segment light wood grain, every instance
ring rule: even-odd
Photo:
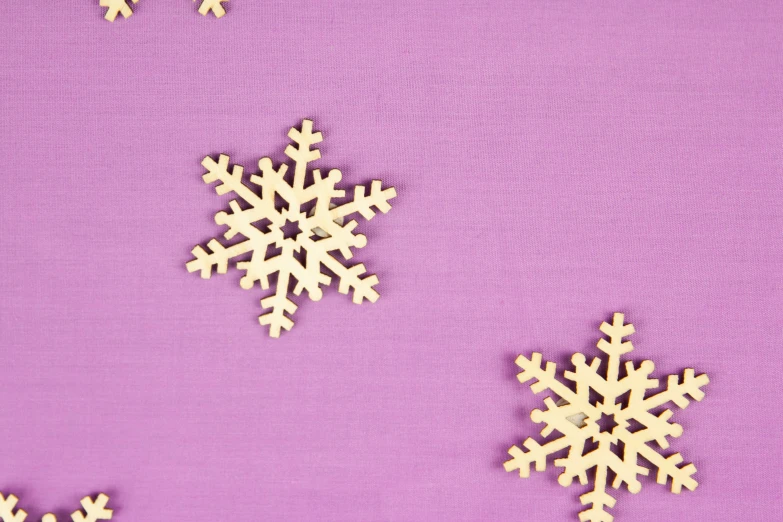
[[[359,304],[365,299],[373,303],[380,297],[374,287],[379,281],[375,275],[361,277],[367,271],[363,264],[347,266],[332,254],[338,251],[345,260],[353,258],[352,248],[362,248],[368,243],[365,235],[354,233],[358,223],[354,220],[345,223],[343,218],[356,213],[369,220],[376,215],[374,208],[386,214],[391,208],[389,201],[397,195],[394,188],[382,188],[381,180],[372,181],[368,195],[364,186],[355,186],[352,200],[336,205],[332,199],[345,197],[345,191],[335,188],[342,178],[340,170],[332,169],[324,177],[319,169],[308,171],[310,163],[321,158],[320,151],[312,147],[322,141],[322,133],[313,131],[313,121],[304,119],[300,129],[292,128],[288,135],[294,144],[286,146],[285,153],[293,162],[293,176],[286,163],[275,168],[271,159],[265,157],[258,162],[260,174],[250,176],[249,182],[260,190],[260,194],[243,182],[243,167],[236,165],[230,168],[228,155],[220,155],[217,161],[207,156],[201,163],[207,170],[202,179],[208,184],[218,182],[215,188],[219,195],[234,193],[250,208],[242,208],[236,199],[229,203],[229,212],[218,212],[215,217],[216,223],[229,227],[223,236],[230,241],[238,235],[246,239],[226,247],[216,239],[209,240],[206,249],[197,245],[192,251],[194,258],[185,265],[190,272],[198,271],[204,279],[211,278],[213,266],[219,274],[226,274],[230,259],[252,252],[251,260],[238,262],[235,266],[246,273],[240,281],[241,288],[250,289],[257,283],[264,289],[270,289],[270,276],[277,274],[274,294],[261,300],[262,307],[271,310],[259,317],[260,324],[270,326],[270,336],[279,337],[282,329],[290,330],[294,323],[291,317],[298,308],[289,297],[289,285],[293,285],[293,295],[300,295],[304,290],[312,301],[319,301],[323,294],[321,287],[330,284],[332,277],[322,271],[327,268],[338,280],[338,292],[346,294],[353,290],[353,302]],[[299,233],[287,238],[282,229],[295,223]],[[279,254],[267,256],[268,248],[281,250]],[[302,252],[306,255],[304,262],[296,259]],[[308,174],[312,175],[312,183],[305,185]],[[308,216],[306,205],[313,206]],[[268,225],[257,224],[265,219]],[[277,204],[276,198],[285,203]]]
[[[115,20],[118,14],[120,14],[125,18],[129,18],[133,13],[132,8],[128,5],[126,0],[100,0],[99,6],[108,8],[105,15],[105,19],[111,22]],[[139,0],[132,0],[133,4],[138,3]]]
[[[624,324],[624,314],[615,312],[612,324],[604,322],[599,328],[610,340],[599,339],[597,347],[608,356],[604,361],[596,357],[588,364],[585,354],[577,353],[572,356],[574,370],[563,372],[564,379],[574,382],[571,387],[557,379],[555,362],[543,362],[541,353],[533,353],[530,358],[520,355],[515,362],[523,371],[517,375],[521,383],[532,381],[530,388],[535,393],[549,390],[561,399],[556,402],[551,396],[543,400],[547,410],[533,410],[530,417],[534,422],[545,424],[540,434],[546,438],[556,431],[563,436],[541,443],[530,437],[523,442],[524,449],[514,446],[508,451],[512,458],[504,464],[506,471],[519,470],[520,477],[528,478],[532,464],[538,472],[545,470],[548,456],[568,448],[568,456],[554,460],[554,465],[563,469],[558,480],[561,485],[570,486],[576,477],[583,486],[592,478],[594,489],[580,497],[582,504],[591,506],[579,514],[581,522],[611,522],[614,517],[605,510],[614,506],[616,501],[606,490],[607,483],[613,476],[612,487],[616,489],[625,483],[629,492],[636,493],[643,487],[637,477],[649,475],[650,469],[639,464],[639,456],[658,470],[657,483],[665,485],[671,478],[671,491],[678,494],[683,487],[693,491],[699,483],[693,477],[696,471],[694,464],[679,465],[684,461],[678,452],[665,458],[650,442],[665,450],[669,447],[669,437],[676,438],[684,432],[682,426],[668,421],[674,413],[668,409],[656,414],[658,408],[670,402],[682,409],[690,403],[686,395],[699,402],[704,396],[703,388],[709,381],[707,374],[696,375],[693,369],[685,369],[681,380],[678,375],[667,376],[667,389],[647,397],[647,391],[658,387],[658,380],[650,378],[654,368],[653,361],[643,361],[637,366],[631,361],[626,361],[621,374],[621,357],[634,349],[632,343],[623,339],[634,333],[633,324]],[[589,445],[595,445],[595,449],[585,449]],[[634,430],[632,423],[642,427]]]
[[[87,496],[81,499],[82,510],[74,511],[71,515],[72,522],[97,522],[105,520],[111,520],[113,515],[113,510],[106,508],[109,498],[106,494],[100,493],[94,500]],[[0,519],[3,522],[24,522],[28,514],[23,509],[14,510],[19,498],[10,493],[7,498],[0,492]],[[56,517],[53,513],[48,513],[42,516],[41,522],[57,522]]]
[[[216,18],[220,18],[226,14],[224,7],[220,4],[229,0],[201,0],[201,3],[199,7],[199,13],[205,16],[211,11],[215,16]],[[193,0],[195,2],[199,0]]]

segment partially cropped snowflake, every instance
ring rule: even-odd
[[[534,352],[529,359],[520,355],[515,362],[524,370],[517,375],[521,383],[536,380],[530,386],[534,394],[548,389],[561,399],[557,402],[550,397],[545,398],[546,411],[532,410],[531,417],[534,422],[546,424],[540,434],[546,438],[556,430],[563,436],[542,444],[531,438],[526,439],[523,444],[527,451],[514,446],[508,452],[513,458],[504,464],[506,471],[519,470],[521,478],[529,477],[531,463],[535,463],[536,472],[545,470],[547,457],[568,447],[567,457],[554,460],[554,465],[563,469],[557,482],[568,487],[576,477],[583,486],[588,483],[588,473],[592,468],[593,489],[580,497],[582,504],[591,506],[578,515],[581,522],[612,522],[613,516],[606,511],[615,505],[616,500],[606,492],[608,480],[613,477],[612,487],[618,489],[624,482],[631,493],[638,493],[642,486],[637,476],[648,475],[649,469],[639,464],[639,456],[658,470],[657,483],[665,485],[671,476],[671,491],[678,494],[683,486],[691,491],[698,485],[693,476],[696,471],[694,464],[679,465],[684,461],[678,452],[667,457],[647,443],[655,442],[663,450],[669,447],[668,437],[679,437],[684,431],[679,424],[668,422],[673,414],[668,408],[657,415],[651,412],[669,402],[683,409],[690,403],[686,395],[699,402],[704,396],[703,388],[709,381],[706,374],[696,376],[693,369],[684,369],[682,383],[677,375],[669,375],[665,391],[646,397],[647,391],[658,387],[658,380],[649,378],[655,367],[651,361],[643,361],[638,368],[630,361],[626,362],[624,376],[620,371],[621,356],[633,350],[632,342],[622,340],[635,332],[632,324],[624,324],[624,314],[614,313],[613,324],[603,323],[599,328],[610,340],[600,339],[597,347],[609,356],[605,362],[595,357],[588,366],[584,354],[576,353],[571,358],[575,370],[563,372],[564,378],[575,383],[575,391],[556,379],[556,364],[548,361],[542,369],[542,355]],[[585,452],[585,446],[590,442],[598,447]],[[601,395],[602,401],[590,397],[594,394]],[[604,363],[605,376],[598,369]],[[618,453],[613,450],[612,445],[618,445]],[[642,427],[633,430],[632,424]]]
[[[129,17],[134,13],[127,2],[131,0],[100,0],[99,6],[107,8],[105,19],[111,22],[115,20],[118,14],[120,14],[125,18]],[[132,0],[133,4],[138,3],[139,0]]]
[[[229,0],[201,0],[201,3],[199,7],[199,13],[205,16],[211,11],[212,11],[216,18],[220,18],[225,15],[226,12],[224,8],[221,4]],[[193,0],[194,2],[199,0]]]
[[[140,0],[100,0],[99,5],[107,8],[105,15],[105,19],[111,22],[115,20],[117,16],[121,14],[125,18],[129,18],[133,13],[131,8],[129,2],[136,4]],[[192,0],[201,2],[198,9],[199,13],[205,16],[210,12],[214,14],[216,18],[220,18],[226,14],[225,8],[221,5],[229,0]]]
[[[229,227],[223,236],[229,240],[240,234],[246,239],[227,247],[214,238],[207,243],[210,253],[198,245],[191,251],[195,258],[187,263],[188,272],[200,271],[202,278],[210,278],[213,265],[219,274],[226,273],[230,259],[252,251],[251,260],[237,262],[236,267],[246,272],[239,282],[242,288],[251,289],[257,281],[264,290],[270,287],[269,275],[277,274],[274,294],[261,300],[262,307],[271,310],[259,317],[260,325],[270,325],[270,336],[278,337],[282,329],[290,330],[294,323],[289,316],[298,308],[288,297],[290,284],[296,296],[306,289],[311,300],[317,301],[322,298],[321,285],[328,285],[332,277],[321,270],[327,268],[339,281],[338,292],[346,294],[353,289],[353,302],[359,304],[365,299],[375,303],[379,295],[373,287],[379,282],[375,275],[359,277],[367,271],[363,264],[347,266],[331,255],[337,250],[346,260],[353,256],[352,249],[366,246],[366,236],[353,233],[358,223],[353,221],[343,224],[343,218],[357,212],[369,221],[375,214],[374,207],[384,213],[390,210],[389,200],[397,196],[394,188],[381,189],[381,181],[373,181],[367,196],[364,186],[355,186],[353,200],[337,206],[332,199],[345,197],[345,191],[334,188],[343,175],[334,168],[323,178],[319,169],[312,170],[312,183],[306,184],[309,163],[321,158],[319,150],[310,147],[322,141],[321,132],[313,132],[312,120],[303,120],[301,130],[291,129],[288,136],[297,146],[289,145],[284,152],[294,163],[293,179],[286,180],[288,165],[282,164],[276,171],[270,158],[262,158],[259,162],[260,175],[250,175],[249,182],[261,189],[259,194],[242,182],[243,168],[236,164],[229,173],[229,157],[221,154],[217,162],[208,156],[201,162],[208,172],[202,176],[206,183],[221,182],[215,187],[218,195],[234,192],[249,207],[243,209],[235,199],[229,203],[230,212],[218,212],[215,217],[216,223]],[[286,203],[276,204],[276,198],[280,198]]]
[[[72,522],[96,522],[100,521],[111,520],[113,515],[113,510],[105,508],[110,498],[101,492],[94,501],[88,496],[83,497],[80,502],[84,511],[78,510],[71,514],[71,518]],[[15,510],[18,499],[15,495],[10,494],[5,498],[0,492],[0,519],[3,522],[24,522],[28,514],[22,509]],[[56,516],[50,512],[42,516],[41,522],[56,522]]]

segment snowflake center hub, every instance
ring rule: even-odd
[[[597,424],[599,428],[599,433],[607,433],[612,434],[615,427],[619,426],[619,422],[616,422],[614,414],[610,414],[602,413],[600,418],[598,419]]]
[[[296,240],[298,236],[302,231],[299,225],[299,220],[292,221],[287,218],[281,229],[284,239],[289,239]]]

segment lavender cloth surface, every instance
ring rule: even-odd
[[[657,378],[691,367],[710,376],[706,399],[674,414],[685,434],[671,445],[698,467],[699,488],[676,495],[645,477],[641,494],[617,493],[617,521],[783,521],[781,408],[783,321],[783,2],[604,2],[589,7],[572,2],[468,1],[231,1],[225,18],[200,17],[193,2],[140,0],[131,19],[107,23],[97,1],[0,3],[0,157],[3,163],[0,199],[0,405],[0,491],[16,493],[33,521],[52,509],[64,520],[82,496],[106,490],[120,522],[305,520],[333,521],[516,520],[540,522],[576,520],[582,486],[559,487],[553,466],[524,480],[502,469],[507,449],[539,431],[528,414],[544,400],[516,381],[515,354],[539,351],[561,364],[576,350],[597,356],[598,325],[619,310],[636,326],[634,360],[653,359]],[[355,257],[381,278],[379,302],[357,306],[331,286],[320,303],[299,298],[295,329],[274,341],[257,322],[261,289],[242,290],[237,271],[205,281],[185,270],[191,248],[223,232],[212,217],[228,203],[201,180],[203,156],[227,153],[250,174],[265,154],[281,162],[289,128],[306,116],[324,133],[320,168],[341,168],[345,188],[377,178],[398,189],[391,212],[359,225],[370,241]]]

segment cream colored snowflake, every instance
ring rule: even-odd
[[[206,16],[211,10],[217,18],[224,16],[226,12],[224,8],[221,4],[229,0],[202,0],[199,9],[199,13]],[[199,0],[193,0],[194,2]]]
[[[630,361],[626,362],[624,376],[620,375],[620,357],[633,350],[632,342],[622,340],[635,332],[632,324],[624,324],[624,314],[614,313],[613,324],[603,323],[599,328],[610,340],[601,339],[596,346],[609,356],[607,362],[595,357],[588,366],[584,354],[576,353],[571,358],[575,370],[563,372],[564,378],[575,383],[575,391],[556,379],[556,364],[548,361],[542,369],[542,355],[534,352],[529,359],[521,355],[515,361],[522,370],[518,375],[519,382],[536,381],[529,386],[535,394],[548,389],[562,399],[556,403],[550,396],[545,399],[546,410],[532,410],[531,417],[534,422],[546,424],[540,433],[545,438],[555,431],[564,435],[543,445],[529,437],[523,444],[527,451],[514,446],[508,452],[513,458],[504,464],[506,471],[519,470],[521,478],[529,477],[531,463],[535,463],[536,472],[545,470],[547,457],[568,447],[567,457],[554,460],[554,465],[563,469],[557,482],[568,487],[576,477],[583,486],[588,483],[588,471],[595,467],[594,489],[580,497],[582,504],[592,506],[578,514],[581,522],[611,522],[614,517],[605,510],[614,506],[616,500],[606,492],[607,481],[613,476],[612,487],[618,489],[624,482],[631,493],[638,493],[642,486],[637,476],[648,475],[649,469],[639,464],[639,456],[658,469],[657,483],[665,485],[671,476],[671,491],[678,494],[683,486],[691,491],[698,485],[693,476],[696,471],[694,464],[679,465],[684,461],[679,452],[666,457],[647,443],[654,442],[663,450],[669,447],[668,437],[679,437],[684,431],[679,424],[668,422],[673,414],[669,408],[656,415],[652,411],[669,402],[683,409],[690,403],[686,395],[698,401],[704,397],[703,387],[710,381],[706,374],[696,376],[693,369],[684,370],[682,383],[677,375],[669,375],[666,390],[646,398],[647,391],[658,387],[658,380],[649,378],[654,369],[653,361],[644,361],[637,367]],[[598,447],[585,453],[585,447],[590,441]],[[602,361],[606,366],[605,377],[598,371]],[[597,393],[603,400],[591,399],[591,392]],[[641,425],[640,429],[631,429],[632,422]],[[612,445],[617,445],[621,451],[613,452]]]
[[[82,498],[80,502],[84,511],[78,510],[71,514],[71,518],[72,522],[95,522],[112,519],[113,511],[106,508],[109,498],[106,494],[100,493],[94,501],[88,496]],[[12,494],[6,498],[0,492],[0,519],[3,522],[24,522],[28,514],[23,509],[14,510],[19,498]],[[56,516],[51,513],[47,513],[42,517],[41,522],[56,522]]]
[[[104,7],[108,7],[107,11],[104,18],[112,23],[119,13],[125,18],[129,17],[134,13],[127,3],[127,0],[100,0],[99,6]],[[139,0],[132,0],[133,4],[138,3]]]
[[[381,189],[381,181],[373,181],[367,196],[364,186],[356,186],[351,201],[336,206],[332,199],[344,197],[345,191],[334,188],[343,176],[339,170],[333,168],[324,178],[318,168],[311,171],[312,183],[306,185],[307,170],[310,163],[320,158],[320,151],[310,147],[322,141],[321,132],[313,132],[312,120],[303,120],[301,131],[293,127],[288,135],[297,146],[288,145],[284,153],[294,161],[293,180],[286,180],[288,165],[282,164],[276,171],[270,158],[262,158],[259,162],[260,175],[250,175],[249,182],[260,188],[260,195],[242,182],[243,168],[236,164],[229,173],[229,157],[221,154],[217,161],[208,156],[201,162],[208,172],[202,176],[207,184],[217,181],[216,192],[221,195],[233,192],[249,207],[243,209],[235,199],[229,203],[230,212],[218,212],[215,217],[216,223],[229,227],[223,236],[229,240],[239,235],[246,239],[225,248],[216,238],[207,243],[210,253],[198,245],[191,251],[195,258],[187,263],[188,272],[200,271],[202,278],[210,278],[214,266],[220,274],[226,273],[229,260],[252,251],[251,260],[238,262],[236,267],[246,272],[240,281],[241,288],[250,289],[258,282],[264,290],[270,287],[269,275],[277,274],[275,293],[261,300],[262,307],[272,309],[259,317],[260,325],[270,325],[270,336],[278,337],[282,329],[290,330],[294,323],[287,314],[292,315],[298,307],[288,298],[289,286],[294,278],[293,294],[298,295],[305,289],[311,300],[318,301],[322,298],[321,285],[328,285],[332,278],[321,270],[327,268],[339,281],[338,291],[346,295],[353,288],[353,302],[359,304],[365,299],[375,303],[379,295],[373,287],[379,282],[375,275],[360,277],[366,270],[363,264],[347,266],[331,255],[337,250],[346,260],[353,256],[352,249],[366,246],[366,236],[353,233],[358,224],[355,220],[343,225],[343,218],[357,212],[369,221],[375,214],[374,207],[384,213],[390,210],[389,200],[397,196],[394,188]]]
[[[105,19],[111,22],[115,20],[118,14],[121,14],[125,19],[134,14],[128,2],[131,1],[135,4],[140,0],[100,0],[99,5],[107,8]],[[210,11],[214,14],[216,18],[220,18],[226,14],[225,8],[221,4],[229,0],[201,0],[198,11],[201,14],[206,16]],[[200,0],[193,0],[194,2]]]

